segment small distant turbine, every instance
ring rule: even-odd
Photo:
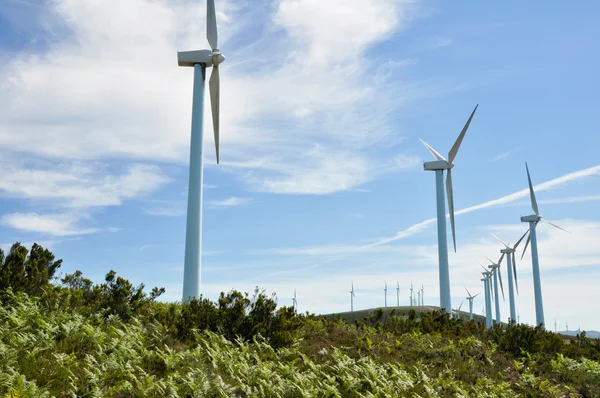
[[[506,248],[501,250],[502,256],[499,261],[500,265],[502,263],[502,259],[506,254],[507,262],[508,284],[509,293],[510,315],[510,320],[515,322],[516,318],[516,313],[515,298],[513,284],[513,274],[514,276],[514,284],[516,285],[517,295],[518,293],[518,286],[516,268],[516,262],[515,253],[517,248],[526,235],[530,232],[526,231],[517,242],[513,247],[507,244],[495,235],[491,234],[504,245]],[[512,273],[510,272],[512,267]]]
[[[385,282],[384,295],[384,305],[386,309],[387,307],[387,282]]]
[[[428,170],[435,171],[436,177],[437,213],[438,239],[439,276],[440,294],[440,307],[445,309],[447,313],[452,314],[448,255],[446,229],[446,218],[444,192],[443,172],[447,169],[446,188],[450,220],[454,246],[454,250],[456,250],[452,178],[451,170],[454,166],[453,162],[464,137],[478,106],[476,106],[451,149],[446,159],[424,141],[420,140],[435,158],[436,160],[424,163],[424,170]]]
[[[350,292],[351,298],[351,312],[353,312],[353,301],[355,296],[353,282],[352,283],[352,288]]]
[[[539,221],[543,221],[563,231],[568,232],[562,228],[546,220],[539,215],[539,211],[529,172],[527,162],[526,166],[531,202],[532,208],[535,214],[521,217],[521,222],[529,222],[529,235],[521,259],[523,257],[530,242],[531,242],[531,249],[534,287],[536,311],[536,325],[541,325],[544,329],[544,316],[542,296],[540,272],[539,265],[536,227]]]
[[[480,280],[484,282],[485,299],[486,311],[485,309],[486,317],[486,328],[492,328],[492,320],[491,297],[491,290],[490,285],[491,285],[490,281],[492,273],[484,268],[485,272],[482,272],[483,278]]]
[[[424,288],[422,283],[421,294],[421,300],[423,307],[424,305]]]
[[[411,281],[410,294],[410,306],[414,306],[413,291],[413,284]]]
[[[399,296],[400,298],[399,292],[400,290],[399,283],[397,280],[397,289],[396,287],[397,293],[397,305],[399,308]]]
[[[500,270],[500,262],[495,263],[490,259],[486,257],[486,258],[491,264],[487,266],[492,270],[492,273],[494,280],[495,307],[496,311],[496,318],[495,322],[500,324],[501,320],[500,309],[500,303],[498,289],[498,279],[500,279],[500,285],[503,299],[504,299],[504,295],[501,275]]]
[[[473,318],[473,299],[479,295],[480,293],[475,294],[477,295],[472,296],[466,287],[465,288],[466,292],[467,290],[468,295],[467,299],[469,302],[469,312],[470,312],[469,316],[469,320],[472,320]]]
[[[295,311],[297,312],[297,304],[296,289],[294,289],[294,294],[292,302],[293,302],[293,306]]]
[[[458,309],[454,311],[454,318],[459,319],[460,319],[460,311],[464,302],[464,300],[462,300],[460,305]]]

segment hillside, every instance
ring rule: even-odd
[[[221,294],[216,302],[201,298],[187,303],[162,303],[155,300],[165,289],[155,288],[148,294],[111,270],[102,284],[95,284],[78,271],[57,281],[51,278],[60,265],[53,254],[36,246],[28,256],[24,247],[15,245],[8,255],[0,255],[0,396],[31,398],[61,396],[86,397],[363,397],[432,396],[543,397],[600,397],[600,341],[581,336],[568,343],[555,333],[523,325],[500,326],[487,330],[482,323],[451,318],[434,307],[401,308],[345,314],[347,318],[362,316],[361,320],[349,322],[342,316],[299,315],[290,307],[278,307],[276,297],[258,289],[252,294],[233,291]]]

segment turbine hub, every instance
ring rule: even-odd
[[[213,66],[217,66],[221,63],[226,59],[224,55],[218,50],[220,49],[213,49],[211,55]]]

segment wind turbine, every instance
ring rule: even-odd
[[[423,306],[424,304],[424,288],[422,283],[421,294],[421,300]]]
[[[495,301],[496,319],[496,323],[501,323],[500,308],[500,303],[498,291],[498,276],[500,280],[500,284],[502,295],[504,300],[504,295],[501,275],[500,272],[500,261],[497,263],[495,263],[490,259],[486,257],[487,260],[490,261],[490,265],[487,266],[492,270],[492,274],[494,279],[494,287]],[[503,258],[501,256],[500,260]]]
[[[385,286],[384,290],[385,302],[384,300],[385,306],[386,309],[387,307],[387,282],[385,282]]]
[[[212,50],[201,50],[178,52],[178,65],[184,67],[194,67],[194,73],[190,158],[189,181],[187,213],[183,292],[183,302],[200,296],[202,223],[203,150],[204,92],[204,84],[207,67],[213,67],[209,83],[217,165],[219,161],[219,113],[220,91],[219,64],[223,62],[225,58],[218,49],[218,38],[214,0],[207,0],[207,38]]]
[[[414,305],[413,294],[413,284],[411,281],[410,294],[410,306],[413,306]]]
[[[534,288],[536,311],[536,325],[541,325],[544,329],[544,316],[542,296],[537,242],[536,227],[539,221],[543,221],[563,231],[568,232],[562,228],[546,220],[539,215],[539,211],[529,172],[527,162],[526,166],[529,188],[532,208],[535,214],[521,217],[521,222],[529,222],[529,235],[523,252],[522,259],[528,246],[531,241],[531,248]]]
[[[421,293],[419,289],[417,292],[417,305],[420,306],[421,306]]]
[[[293,303],[294,310],[297,311],[297,302],[296,293],[296,289],[294,289],[294,296],[292,301]]]
[[[353,312],[353,300],[355,296],[353,284],[353,281],[352,283],[352,288],[350,292],[351,296],[351,312]]]
[[[485,304],[486,326],[488,329],[492,327],[492,317],[491,302],[490,281],[492,273],[484,268],[485,272],[482,272],[483,278],[480,280],[484,282],[485,300]]]
[[[530,231],[526,231],[516,243],[516,244],[512,247],[493,234],[492,235],[504,245],[506,248],[501,250],[502,256],[499,261],[500,265],[504,256],[506,255],[507,261],[508,285],[509,293],[510,315],[510,321],[516,321],[516,312],[514,291],[513,284],[513,273],[514,275],[514,283],[516,286],[517,292],[518,294],[518,286],[516,268],[516,262],[515,253],[517,248],[523,239],[528,233]]]
[[[460,305],[458,309],[454,311],[454,318],[455,318],[459,319],[460,317],[460,311],[462,306],[464,302],[464,300],[462,300]]]
[[[446,231],[446,221],[443,174],[444,170],[447,170],[446,189],[453,240],[455,252],[456,251],[453,194],[451,170],[454,166],[453,162],[466,132],[477,109],[477,104],[450,151],[447,160],[423,140],[420,140],[437,160],[424,163],[424,170],[430,170],[435,171],[436,177],[437,213],[438,239],[439,276],[440,296],[440,307],[445,309],[447,313],[451,314],[451,300],[448,255]]]
[[[399,308],[399,293],[400,289],[399,287],[399,283],[397,280],[397,289],[396,287],[397,293],[397,305]]]
[[[473,299],[479,295],[480,293],[475,294],[477,295],[472,296],[466,287],[465,288],[466,292],[467,290],[468,295],[467,299],[469,302],[469,312],[470,312],[469,316],[469,320],[472,320],[473,318]]]

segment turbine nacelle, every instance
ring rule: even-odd
[[[193,67],[197,64],[204,64],[206,67],[217,66],[225,60],[225,56],[221,54],[221,52],[217,50],[216,51],[206,50],[195,50],[191,51],[182,51],[177,53],[178,59],[178,65],[182,67]]]
[[[537,222],[542,218],[538,215],[534,214],[533,215],[523,216],[521,217],[521,221],[524,222]]]
[[[501,253],[506,254],[510,254],[515,253],[515,249],[511,248],[507,248],[505,249],[501,249]]]
[[[434,160],[436,161],[432,161],[424,162],[423,164],[424,170],[428,171],[443,170],[448,170],[453,168],[454,164],[449,162],[446,160]]]

